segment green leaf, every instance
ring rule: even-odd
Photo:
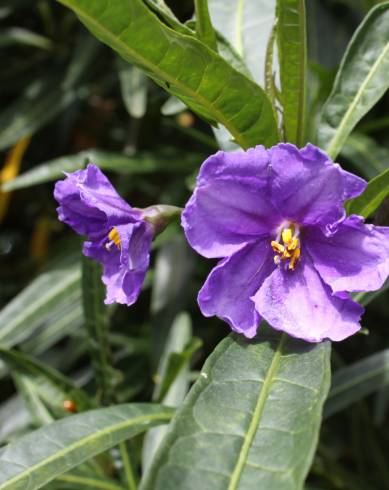
[[[84,391],[77,388],[72,381],[58,371],[35,359],[27,355],[17,351],[0,347],[0,358],[9,366],[13,373],[19,373],[34,380],[35,384],[40,385],[41,389],[36,390],[42,395],[47,405],[64,415],[63,404],[64,400],[71,400],[75,402],[78,411],[82,411],[92,407],[92,404]]]
[[[389,85],[389,79],[387,75],[389,68],[389,2],[384,2],[371,10],[357,30],[350,42],[342,61],[335,80],[332,92],[324,106],[319,124],[318,135],[318,144],[335,160],[347,138],[357,123],[374,105],[382,97]]]
[[[305,136],[307,69],[306,24],[305,0],[277,0],[277,41],[279,62],[280,66],[281,98],[283,109],[283,123],[286,141],[302,146],[305,142]]]
[[[260,143],[269,147],[277,141],[277,126],[269,99],[261,88],[234,69],[217,54],[192,37],[184,35],[165,26],[146,6],[141,0],[121,0],[112,5],[108,13],[105,0],[59,0],[65,5],[72,9],[92,32],[97,37],[116,51],[125,59],[141,68],[159,84],[172,94],[177,96],[187,105],[207,120],[219,123],[226,127],[233,137],[242,148],[247,148]]]
[[[0,313],[0,345],[3,347],[11,347],[31,336],[43,321],[48,312],[65,299],[79,291],[80,286],[81,274],[79,264],[56,269],[44,273],[35,279],[4,308]]]
[[[200,41],[215,51],[217,51],[216,35],[213,27],[211,21],[208,6],[208,0],[194,0],[196,21],[196,35]]]
[[[126,404],[109,408],[94,410],[62,419],[29,434],[8,445],[0,454],[0,490],[35,490],[90,458],[116,445],[120,442],[136,435],[154,426],[168,422],[171,417],[172,411],[159,405],[145,404]]]
[[[352,294],[353,300],[359,302],[362,306],[366,306],[371,302],[378,297],[383,293],[389,289],[389,280],[387,280],[383,286],[377,291],[369,292],[362,292],[354,293]]]
[[[202,345],[202,340],[194,336],[185,346],[181,352],[171,352],[168,357],[163,375],[160,383],[158,386],[158,391],[156,397],[156,402],[161,402],[165,399],[177,378],[183,370],[189,363],[193,355]]]
[[[186,299],[186,289],[185,287],[190,279],[194,264],[194,258],[190,251],[187,243],[182,235],[176,235],[161,247],[156,257],[153,279],[153,284],[151,297],[152,331],[152,340],[153,348],[152,353],[154,370],[158,366],[168,338],[173,322],[185,303]]]
[[[21,343],[19,348],[24,352],[36,356],[41,354],[61,340],[65,336],[77,333],[78,334],[83,324],[83,315],[80,298],[81,292],[78,288],[74,294],[68,297],[50,310],[45,316],[41,318],[41,322],[42,326],[34,332],[34,335]]]
[[[256,340],[248,341],[240,336],[232,334],[221,342],[208,359],[197,381],[179,410],[166,437],[156,455],[148,477],[141,486],[141,490],[180,489],[184,481],[186,490],[205,488],[215,490],[256,489],[276,490],[301,488],[311,462],[317,441],[323,403],[329,386],[330,369],[329,365],[330,343],[323,343],[314,345],[292,339],[283,334],[268,332],[263,328]]]
[[[116,153],[108,152],[95,149],[91,149],[79,153],[60,157],[41,164],[24,173],[12,180],[7,182],[0,188],[4,191],[11,191],[28,187],[56,180],[64,177],[64,172],[72,172],[84,167],[86,161],[91,161],[102,169],[124,174],[145,174],[155,172],[166,172],[189,173],[199,167],[205,156],[199,153],[190,153],[184,156],[180,153],[174,150],[169,150],[151,153],[143,152],[131,157]]]
[[[20,396],[15,395],[9,398],[0,405],[0,442],[1,446],[9,442],[19,436],[27,430],[32,422],[30,413],[26,408],[25,404]]]
[[[190,316],[184,312],[178,314],[174,320],[169,333],[156,375],[156,386],[153,395],[153,401],[160,403],[166,403],[170,406],[177,406],[176,397],[181,402],[184,398],[187,387],[187,382],[184,383],[184,388],[178,391],[184,391],[183,395],[176,395],[171,398],[169,394],[171,388],[183,367],[187,366],[193,354],[201,345],[201,341],[192,336],[192,329]]]
[[[121,91],[121,92],[125,107],[130,115],[135,118],[141,118],[145,115],[147,106],[147,80],[143,72],[136,67],[129,64],[118,58],[118,69]]]
[[[36,426],[46,425],[54,421],[54,419],[45,405],[40,398],[39,395],[36,384],[30,377],[13,371],[12,376],[17,390],[23,399],[31,415],[32,420]]]
[[[220,32],[216,31],[217,43],[217,51],[231,66],[244,75],[249,78],[251,78],[251,75],[244,61],[231,44]]]
[[[96,384],[99,390],[99,396],[104,404],[112,401],[113,392],[118,380],[116,373],[112,367],[112,361],[109,342],[109,322],[108,318],[107,307],[104,303],[104,299],[106,295],[105,287],[102,282],[102,268],[100,264],[86,257],[83,257],[82,278],[82,284],[83,306],[88,347],[91,358],[96,380]]]
[[[153,10],[171,27],[176,31],[180,32],[187,35],[194,35],[195,33],[186,25],[181,23],[178,18],[174,15],[173,11],[169,8],[163,0],[145,0],[145,3]]]
[[[220,32],[232,46],[238,54],[245,62],[254,80],[261,85],[265,87],[265,66],[266,50],[275,17],[275,0],[230,0],[227,2],[224,0],[208,0],[210,14],[212,22],[216,30]]]
[[[80,490],[85,488],[91,490],[125,490],[125,488],[117,483],[113,480],[105,478],[99,478],[94,475],[86,474],[88,475],[69,473],[67,473],[56,478],[52,486],[45,486],[45,490],[58,490],[62,489],[67,490],[73,489],[76,490]]]
[[[357,401],[378,390],[389,384],[389,348],[363,359],[362,360],[340,369],[334,373],[330,392],[324,408],[324,416],[328,417],[346,408]]]
[[[355,214],[363,216],[366,218],[373,214],[384,200],[389,194],[389,168],[371,180],[362,195],[359,196],[351,201],[349,201],[346,207],[348,214]]]
[[[153,401],[160,399],[163,404],[174,407],[179,406],[183,401],[189,389],[189,380],[188,380],[190,356],[187,357],[179,370],[174,369],[175,365],[170,362],[173,357],[179,356],[180,360],[185,352],[185,347],[189,345],[192,337],[192,329],[190,316],[187,313],[183,312],[177,315],[172,324],[160,361],[156,375],[156,385],[153,394]],[[144,475],[148,471],[152,462],[154,455],[167,431],[168,427],[165,426],[152,429],[146,434],[142,450],[142,466]]]

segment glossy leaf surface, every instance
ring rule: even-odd
[[[329,343],[310,345],[273,332],[266,334],[263,329],[257,339],[251,343],[236,335],[231,335],[222,341],[208,359],[198,379],[172,423],[172,427],[157,453],[148,478],[141,485],[142,490],[172,490],[183,488],[190,490],[201,487],[216,490],[256,489],[261,488],[268,490],[293,490],[301,488],[310,464],[316,444],[321,417],[322,406],[329,386]]]
[[[332,92],[324,106],[318,130],[318,142],[320,147],[327,151],[332,158],[336,158],[351,131],[362,117],[367,113],[382,96],[389,86],[389,2],[385,2],[372,9],[355,33],[344,56],[335,81]]]
[[[167,28],[140,0],[120,1],[110,4],[111,8],[107,10],[105,1],[99,0],[92,2],[88,0],[61,0],[62,3],[72,9],[92,32],[97,37],[116,51],[125,59],[141,68],[159,84],[209,121],[224,125],[241,147],[246,148],[259,144],[269,146],[277,141],[277,127],[269,99],[260,87],[230,66],[224,59],[195,39]]]
[[[306,27],[305,0],[278,0],[277,5],[277,36],[278,54],[280,67],[281,97],[283,109],[283,123],[286,141],[302,146],[304,145],[305,132],[306,100],[307,68]]]
[[[19,439],[5,448],[0,455],[0,490],[36,490],[59,475],[68,471],[88,459],[112,447],[121,441],[140,433],[151,427],[168,422],[171,416],[171,410],[152,404],[127,404],[104,409],[100,409],[69,417],[53,423]]]

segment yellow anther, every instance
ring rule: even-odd
[[[285,248],[285,247],[276,241],[271,241],[271,245],[273,250],[274,251],[281,254],[284,252]]]
[[[113,243],[119,250],[121,247],[121,243],[120,236],[116,228],[115,227],[109,232],[108,237],[109,241],[105,246],[107,250],[111,250],[110,249]]]
[[[292,232],[291,228],[285,228],[282,232],[282,238],[283,242],[287,245],[291,242],[292,238]]]
[[[289,263],[289,268],[290,270],[294,270],[296,266],[296,264],[299,258],[301,253],[300,248],[296,248],[293,252],[293,254]]]
[[[295,224],[291,224],[282,229],[280,234],[275,241],[271,241],[271,245],[273,250],[277,254],[274,258],[274,262],[276,265],[280,265],[282,261],[288,261],[288,270],[294,270],[296,266],[300,256],[301,250],[300,251],[299,229]],[[282,243],[279,242],[282,240]]]
[[[291,257],[293,252],[291,253],[292,252],[288,251],[288,249],[285,249],[284,253],[283,253],[281,258],[284,259],[290,258]]]
[[[288,243],[287,248],[290,251],[295,250],[299,245],[299,239],[297,238],[292,238],[290,242]]]

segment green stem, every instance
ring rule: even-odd
[[[104,303],[105,292],[101,279],[101,268],[99,264],[83,256],[82,279],[83,303],[85,319],[85,325],[87,332],[88,346],[94,371],[96,376],[96,382],[102,403],[109,404],[113,398],[113,394],[115,375],[114,369],[112,368],[109,341],[108,337],[109,329],[107,309]]]
[[[97,479],[90,477],[86,477],[75,475],[70,474],[66,474],[60,476],[55,479],[58,481],[63,481],[61,482],[76,484],[80,486],[89,487],[93,489],[104,490],[124,490],[124,488],[116,483]]]
[[[216,35],[212,25],[209,13],[208,4],[207,0],[194,0],[195,7],[196,23],[196,32],[198,39],[215,51],[217,52],[217,46]]]
[[[273,25],[270,35],[266,50],[265,65],[265,90],[271,101],[272,106],[275,119],[277,122],[276,100],[277,102],[277,90],[275,84],[273,69],[274,47],[276,39],[277,33],[277,18]],[[279,137],[281,140],[280,135],[279,133]]]
[[[131,462],[129,458],[128,449],[127,451],[126,441],[122,441],[119,445],[120,452],[127,483],[128,489],[129,490],[136,490],[137,486]]]

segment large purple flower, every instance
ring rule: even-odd
[[[366,185],[365,181],[334,164],[326,154],[311,144],[300,150],[290,144],[279,144],[268,150],[260,146],[245,152],[231,153],[219,152],[207,159],[202,165],[195,190],[183,213],[182,222],[188,241],[197,252],[208,258],[222,258],[208,277],[198,296],[199,305],[204,316],[217,316],[229,323],[232,329],[250,338],[255,335],[262,318],[274,328],[311,342],[317,342],[324,339],[341,340],[360,330],[359,321],[364,309],[352,300],[348,292],[379,290],[389,273],[389,228],[365,225],[362,218],[355,216],[345,217],[344,201],[355,197],[362,193]]]
[[[137,300],[149,263],[151,242],[153,237],[153,226],[145,220],[142,212],[133,208],[120,197],[104,174],[94,164],[89,164],[86,169],[77,171],[66,175],[66,179],[56,183],[55,187],[54,196],[60,205],[57,209],[59,219],[73,228],[77,233],[88,236],[88,241],[84,242],[83,254],[102,263],[104,269],[102,279],[107,289],[105,303],[109,304],[114,302],[131,305]]]

